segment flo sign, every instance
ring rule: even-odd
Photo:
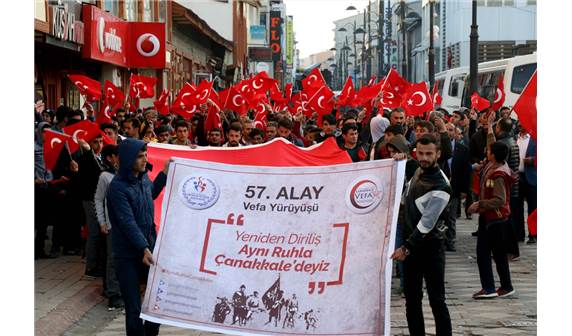
[[[102,61],[130,68],[164,68],[166,52],[165,47],[165,23],[133,22],[127,22],[91,5],[83,5],[83,17],[86,23],[86,42],[82,52],[83,57]]]

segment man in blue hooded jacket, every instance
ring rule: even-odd
[[[146,144],[142,141],[133,139],[125,139],[119,146],[119,171],[110,184],[107,193],[109,218],[112,225],[112,241],[116,275],[119,282],[121,294],[125,304],[126,322],[126,335],[158,335],[160,325],[147,321],[143,323],[139,316],[141,311],[141,303],[140,282],[145,280],[150,266],[154,263],[152,251],[156,238],[156,230],[153,222],[154,214],[153,200],[159,195],[166,183],[166,173],[168,169],[168,161],[163,171],[159,173],[154,182],[151,182],[147,174],[148,161]]]

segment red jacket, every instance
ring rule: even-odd
[[[508,219],[510,214],[510,191],[512,186],[516,181],[516,179],[506,163],[498,168],[486,167],[483,178],[481,179],[479,201],[479,212],[484,216],[487,223],[498,221],[503,221]]]

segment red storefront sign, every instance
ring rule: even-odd
[[[164,23],[127,22],[112,15],[94,6],[84,4],[82,13],[85,24],[85,44],[82,50],[82,57],[98,60],[130,68],[165,68],[165,28]]]

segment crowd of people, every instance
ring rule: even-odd
[[[43,154],[45,129],[57,131],[86,119],[95,121],[92,114],[62,106],[53,111],[46,108],[39,98],[35,105],[35,258],[56,258],[62,255],[82,255],[86,262],[85,276],[103,277],[104,291],[110,309],[125,307],[128,335],[143,329],[137,308],[140,304],[139,289],[134,287],[146,267],[153,263],[152,255],[155,233],[152,201],[165,185],[167,166],[152,183],[147,177],[146,143],[152,142],[186,146],[238,147],[262,144],[279,137],[297,146],[308,147],[333,137],[341,149],[345,150],[354,162],[394,158],[406,160],[406,185],[399,215],[395,255],[403,293],[407,303],[407,316],[411,334],[421,334],[423,326],[421,277],[425,280],[439,335],[451,334],[451,325],[444,294],[445,251],[456,251],[456,221],[464,214],[469,220],[475,213],[479,213],[479,224],[474,234],[477,238],[477,253],[482,290],[474,295],[475,299],[512,295],[513,291],[508,262],[517,260],[520,254],[518,244],[526,239],[525,207],[528,215],[536,209],[536,143],[511,115],[510,108],[478,110],[464,108],[450,113],[439,108],[423,116],[408,116],[402,108],[373,110],[368,117],[364,108],[338,108],[320,117],[315,113],[310,117],[301,113],[293,115],[286,109],[276,112],[269,105],[266,125],[255,122],[252,111],[242,117],[230,110],[219,111],[221,125],[207,130],[204,124],[212,101],[201,105],[191,119],[185,119],[175,114],[161,115],[153,108],[139,109],[132,113],[122,109],[117,110],[110,123],[99,125],[103,134],[88,141],[79,140],[80,149],[72,154],[63,150],[53,170],[46,170]],[[495,261],[501,282],[500,289],[495,289],[490,253]],[[46,250],[47,231],[52,226],[50,250]],[[528,243],[536,243],[536,236],[529,229]],[[159,328],[148,323],[146,336]],[[104,146],[103,133],[113,142]],[[134,188],[141,182],[141,192]]]

